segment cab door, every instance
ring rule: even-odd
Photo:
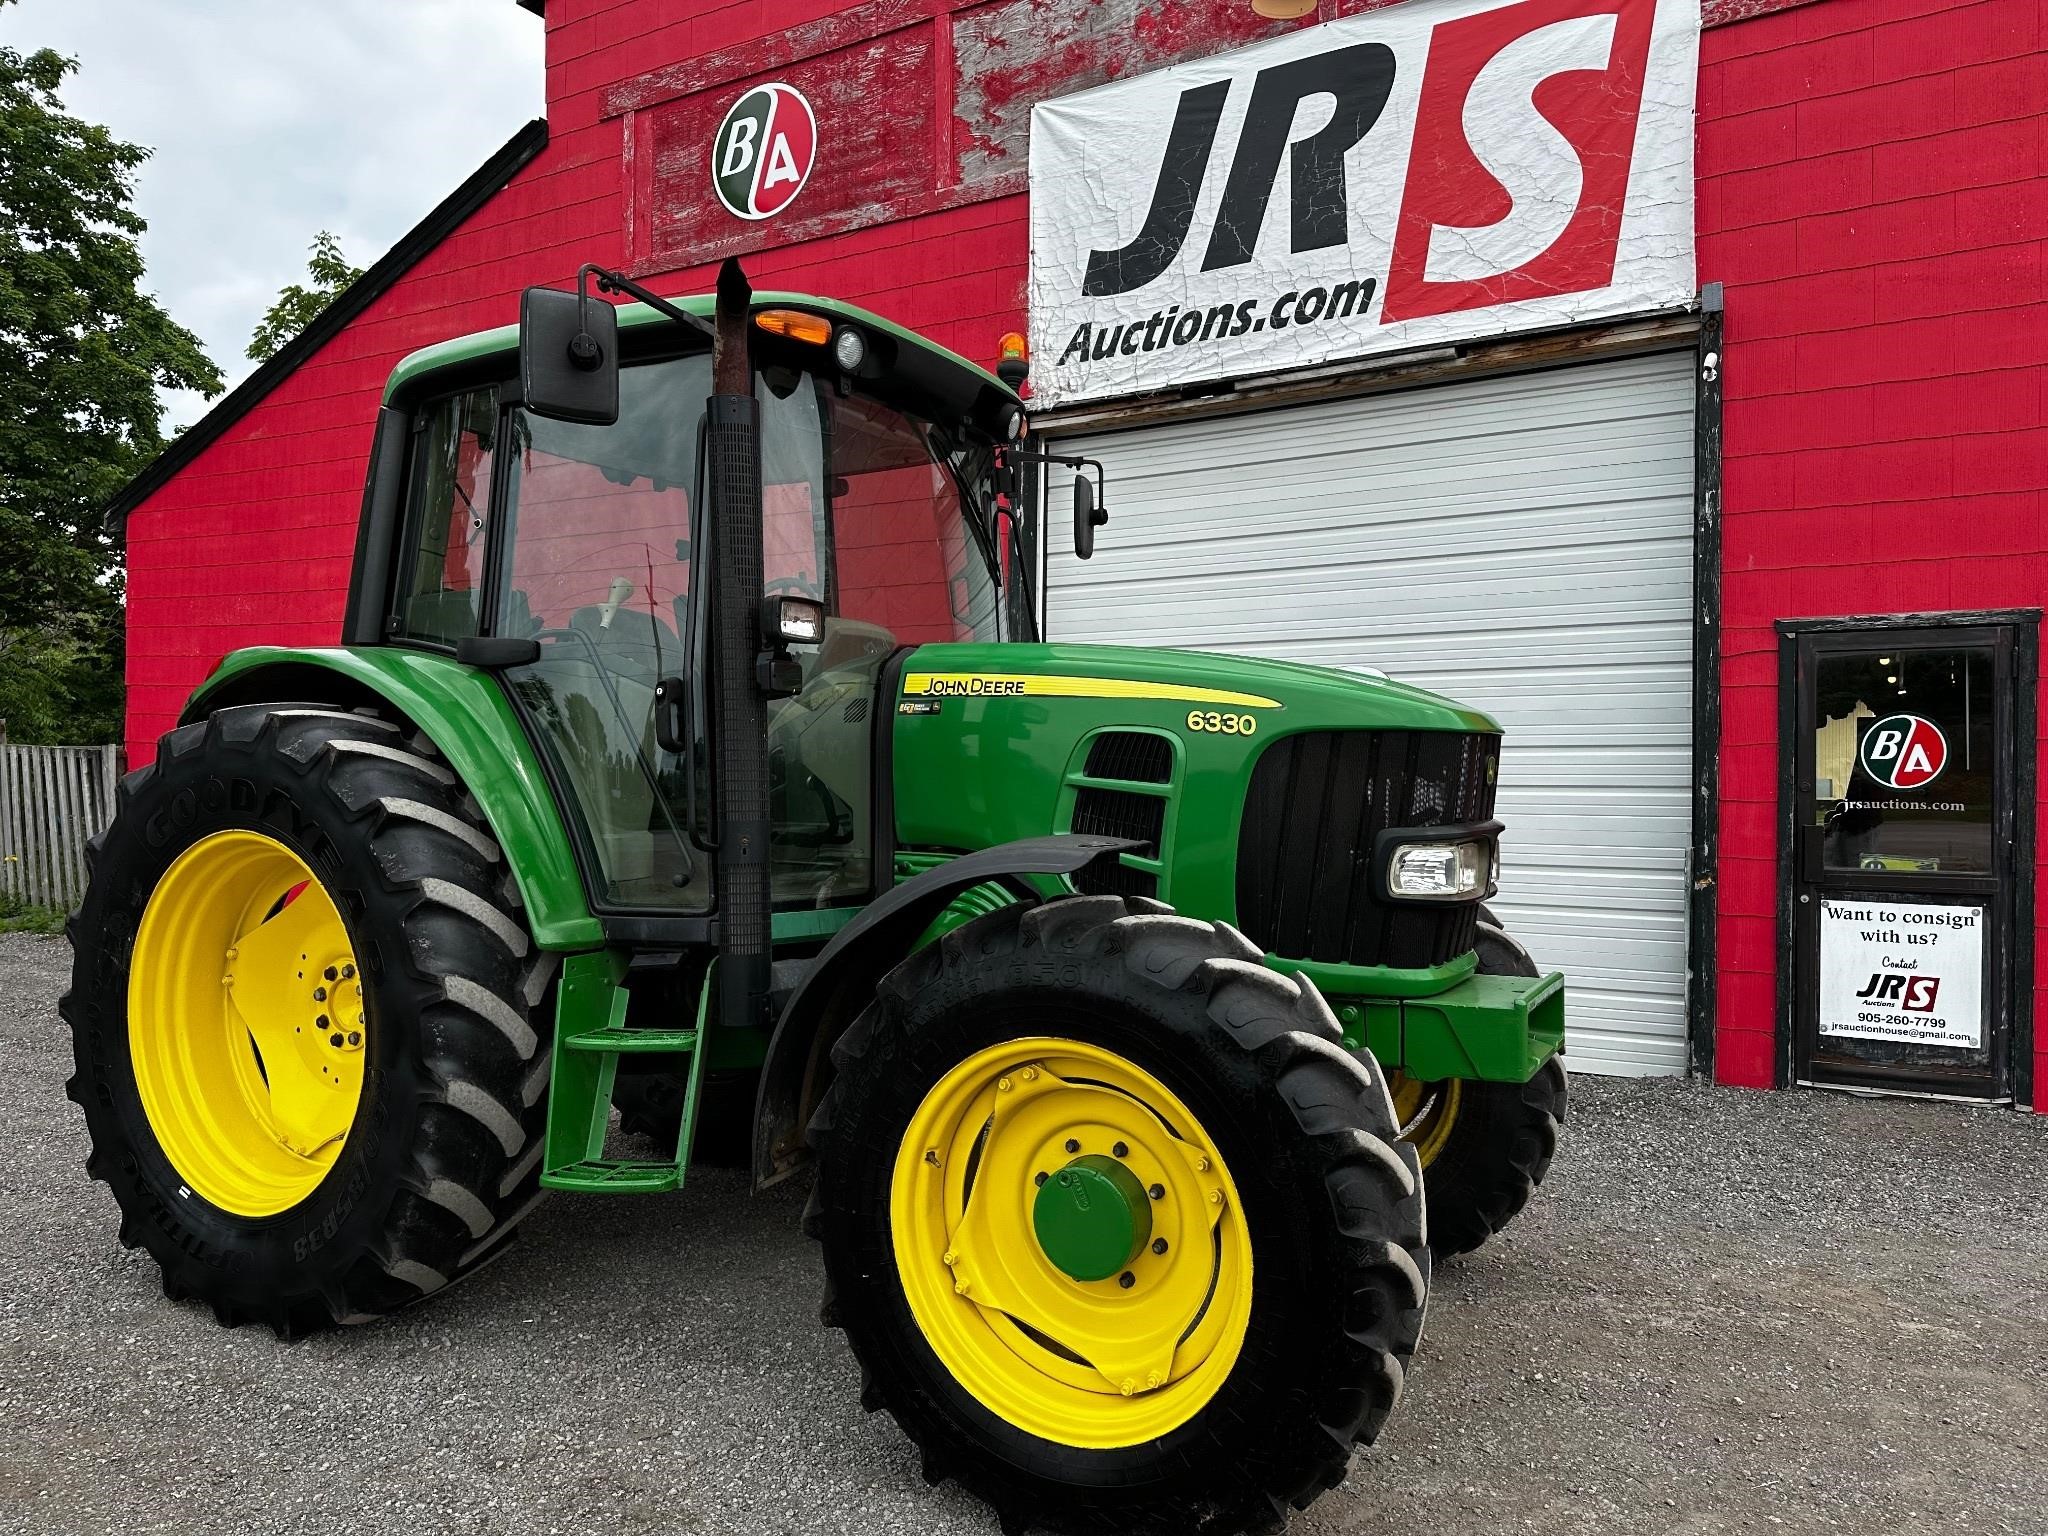
[[[1790,900],[1793,980],[1792,1074],[1797,1082],[1994,1101],[2013,1098],[2019,944],[2027,902],[2017,807],[2031,801],[2031,753],[2020,753],[2021,632],[2017,624],[1873,624],[1788,631],[1791,774]]]

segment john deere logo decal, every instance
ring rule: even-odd
[[[1900,713],[1877,720],[1866,730],[1860,750],[1861,763],[1867,773],[1879,783],[1893,789],[1908,790],[1923,787],[1938,777],[1945,767],[1948,749],[1944,735],[1933,722],[1917,715]]]
[[[805,97],[793,87],[778,83],[755,87],[740,98],[727,113],[714,140],[711,169],[714,188],[722,204],[733,214],[747,220],[768,219],[789,205],[805,185],[816,158],[817,137],[815,114]]]

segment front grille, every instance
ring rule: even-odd
[[[1491,734],[1388,730],[1306,733],[1279,738],[1266,749],[1253,771],[1239,837],[1236,888],[1238,926],[1265,950],[1282,958],[1413,968],[1439,965],[1473,948],[1477,904],[1440,907],[1388,902],[1373,889],[1371,865],[1377,835],[1388,827],[1423,827],[1480,822],[1492,818],[1498,737]]]
[[[1144,857],[1157,858],[1167,802],[1161,796],[1084,786],[1077,789],[1071,824],[1072,832],[1134,840],[1142,846],[1129,851]],[[1130,868],[1119,858],[1099,859],[1075,877],[1076,888],[1090,894],[1155,896],[1158,882],[1151,872]]]

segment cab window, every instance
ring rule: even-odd
[[[423,406],[413,440],[406,563],[397,610],[405,636],[444,644],[481,633],[486,548],[498,425],[496,386],[487,386],[447,397]]]

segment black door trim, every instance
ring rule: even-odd
[[[1686,1026],[1690,1071],[1711,1079],[1715,1065],[1718,955],[1718,794],[1721,735],[1722,519],[1722,444],[1723,300],[1721,283],[1702,287],[1695,370],[1692,712],[1692,818],[1686,894],[1687,959]]]

